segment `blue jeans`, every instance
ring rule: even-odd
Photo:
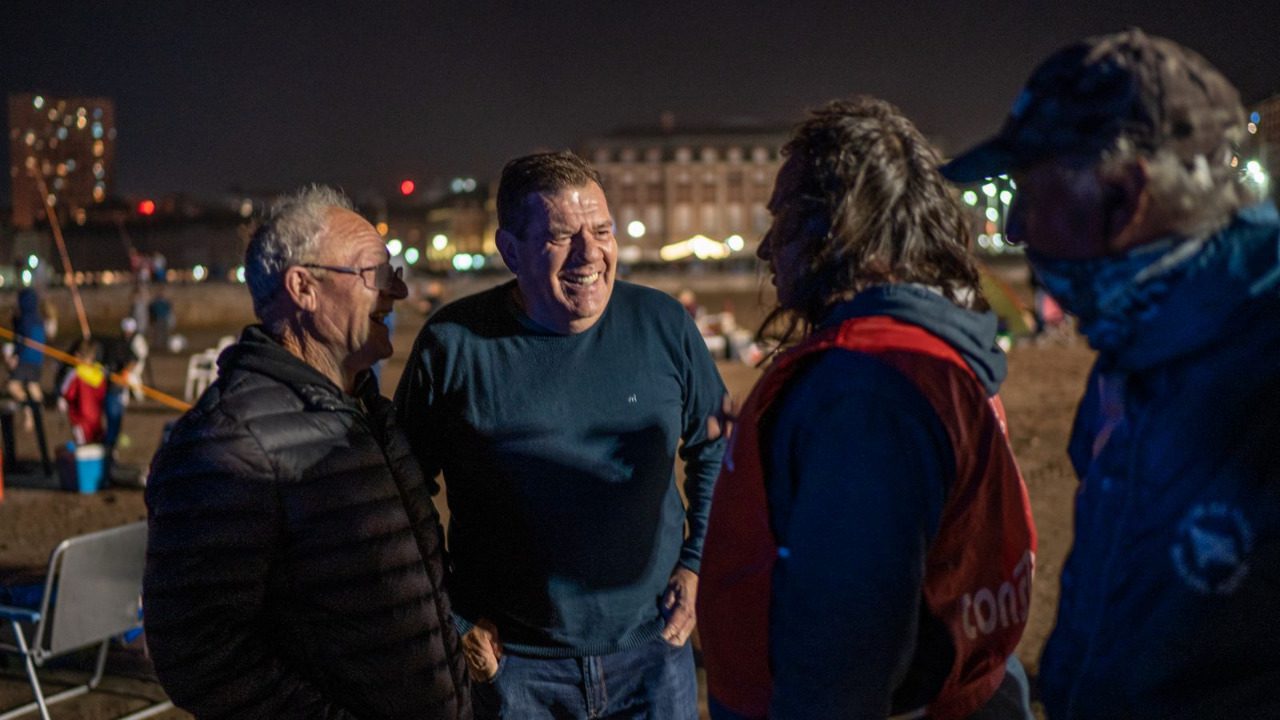
[[[691,644],[676,648],[659,639],[638,647],[606,655],[564,659],[527,657],[504,654],[500,660],[498,673],[490,683],[473,683],[473,701],[476,719],[619,720],[698,720],[696,677]]]

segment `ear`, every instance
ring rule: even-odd
[[[1108,245],[1113,250],[1118,251],[1153,239],[1151,195],[1149,191],[1150,167],[1147,158],[1138,157],[1135,161],[1117,173],[1103,179],[1103,211]]]
[[[500,228],[496,231],[495,239],[497,248],[501,257],[508,268],[515,274],[519,274],[517,251],[516,245],[520,241],[514,234],[504,229]]]
[[[297,266],[293,266],[286,269],[283,280],[284,288],[293,304],[299,309],[314,313],[318,305],[318,283],[315,277],[304,268]]]

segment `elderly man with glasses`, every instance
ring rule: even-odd
[[[249,327],[219,359],[220,378],[180,420],[154,460],[146,494],[150,532],[145,582],[146,628],[157,674],[175,703],[201,718],[469,718],[471,714],[459,642],[443,587],[442,534],[422,473],[368,369],[393,351],[385,317],[408,292],[378,233],[338,192],[314,186],[282,201],[256,232],[246,252],[246,278],[260,324]]]

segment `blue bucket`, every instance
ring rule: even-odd
[[[58,451],[58,468],[61,484],[64,490],[86,494],[95,493],[104,486],[105,448],[102,444],[92,444],[76,447],[69,443],[67,447]]]

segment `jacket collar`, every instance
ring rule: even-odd
[[[327,377],[287,350],[260,325],[251,325],[244,329],[238,342],[225,350],[218,359],[220,375],[237,370],[264,375],[291,388],[310,407],[323,410],[360,410],[359,399],[371,395],[378,396],[377,383],[371,372],[365,371],[357,379],[356,396],[347,394]]]
[[[1139,320],[1131,341],[1121,348],[1100,357],[1100,368],[1127,371],[1142,370],[1194,352],[1237,333],[1259,331],[1257,312],[1275,312],[1280,301],[1280,217],[1274,204],[1265,202],[1241,210],[1229,226],[1207,240],[1202,249],[1188,261],[1189,265],[1164,300],[1149,316]]]

